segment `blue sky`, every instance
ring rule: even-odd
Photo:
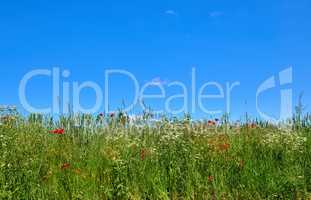
[[[141,85],[158,77],[165,82],[164,86],[169,94],[181,92],[176,88],[168,88],[167,84],[174,81],[182,81],[191,89],[191,69],[195,66],[197,73],[197,87],[208,81],[216,81],[224,85],[228,82],[240,81],[240,85],[232,92],[232,116],[238,118],[247,112],[257,117],[255,104],[256,90],[264,80],[290,66],[293,66],[293,84],[289,87],[293,88],[295,104],[300,92],[304,91],[304,102],[307,106],[311,99],[309,78],[311,74],[311,12],[311,2],[307,0],[294,1],[290,0],[232,1],[219,0],[185,1],[118,1],[56,1],[17,1],[13,0],[0,2],[0,72],[2,76],[0,80],[0,104],[14,104],[20,106],[18,94],[18,85],[24,74],[33,69],[51,69],[57,67],[70,70],[72,75],[65,81],[95,81],[104,88],[104,75],[106,69],[124,69],[134,74]],[[124,77],[114,77],[112,82],[110,106],[115,109],[122,104],[122,100],[130,102],[133,91],[130,81]],[[45,78],[40,78],[33,81],[28,92],[29,101],[38,106],[45,106],[51,103],[50,92],[51,82]],[[276,116],[279,110],[279,86],[265,94],[261,102],[262,109]],[[86,106],[90,106],[94,101],[94,94],[90,91],[84,91],[81,95],[81,101]],[[222,109],[225,103],[221,100],[210,100],[205,106],[214,109]],[[163,100],[145,102],[153,108],[163,108]],[[192,114],[197,117],[205,117],[204,113],[197,111]],[[159,92],[156,87],[148,92],[153,93]],[[181,102],[176,100],[174,107],[180,106]]]

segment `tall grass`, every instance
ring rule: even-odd
[[[182,119],[171,119],[163,118],[151,123],[149,115],[145,115],[139,119],[132,121],[123,112],[112,116],[101,115],[95,116],[88,115],[63,116],[56,120],[52,117],[33,114],[26,118],[13,113],[2,118],[0,128],[0,199],[122,199],[267,199],[311,199],[311,149],[310,116],[299,120],[301,125],[299,129],[281,129],[271,124],[260,122],[249,124],[232,125],[227,121],[217,122],[193,122],[188,115]],[[53,129],[64,129],[64,134],[53,134]]]

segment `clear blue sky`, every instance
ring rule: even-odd
[[[14,0],[0,2],[0,81],[0,104],[19,104],[18,85],[23,75],[32,69],[40,68],[49,69],[55,66],[71,70],[69,81],[94,81],[104,86],[104,73],[106,69],[123,69],[133,73],[141,84],[158,77],[167,83],[177,80],[185,82],[190,89],[191,83],[191,68],[195,65],[197,72],[197,86],[207,81],[216,81],[220,83],[239,81],[241,85],[234,90],[232,98],[232,115],[237,118],[247,111],[256,117],[255,101],[256,87],[266,79],[289,66],[293,66],[293,86],[295,104],[299,92],[304,91],[304,102],[307,106],[311,100],[310,80],[311,74],[311,0],[274,0],[238,1],[214,0],[182,1],[178,0],[166,1],[161,0],[153,1],[79,1],[46,1],[19,1]],[[30,101],[39,106],[47,106],[51,101],[49,95],[50,85],[47,79],[34,80],[28,93]],[[126,78],[115,77],[112,87],[111,107],[119,107],[123,100],[131,101],[132,87]],[[262,109],[274,114],[278,113],[279,87],[268,93],[262,101]],[[94,100],[92,91],[85,91],[81,98],[84,105],[90,105]],[[216,109],[223,106],[223,101],[212,102],[213,100],[206,105]],[[162,107],[163,101],[146,102],[155,107]],[[198,117],[205,116],[198,110],[194,115]],[[167,92],[173,94],[179,90],[172,88]],[[176,100],[176,108],[181,103]]]

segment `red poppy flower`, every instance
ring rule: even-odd
[[[213,176],[208,176],[208,182],[211,182],[209,183],[213,182],[214,178]]]
[[[60,135],[64,134],[64,129],[56,129],[51,131],[50,132],[50,133],[58,135]]]
[[[65,170],[69,168],[70,168],[71,165],[69,163],[65,163],[61,166],[61,170]]]
[[[216,124],[216,122],[211,120],[208,120],[208,126],[215,126]]]
[[[103,117],[105,115],[103,113],[99,113],[99,117]]]
[[[229,143],[225,143],[220,145],[220,150],[225,151],[226,151],[230,148],[230,144]]]
[[[141,149],[140,153],[140,157],[142,161],[145,160],[146,154],[146,150],[145,149]]]

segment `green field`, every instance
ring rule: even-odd
[[[311,199],[311,130],[308,124],[310,120],[306,120],[291,128],[280,128],[266,123],[256,122],[233,125],[221,119],[219,123],[199,122],[192,122],[189,118],[177,119],[168,119],[164,118],[152,124],[148,122],[147,116],[131,124],[126,116],[121,114],[116,116],[91,116],[87,115],[63,117],[57,120],[42,115],[31,115],[27,118],[17,115],[3,116],[0,128],[0,199],[79,199],[83,200],[112,199],[230,199]]]

